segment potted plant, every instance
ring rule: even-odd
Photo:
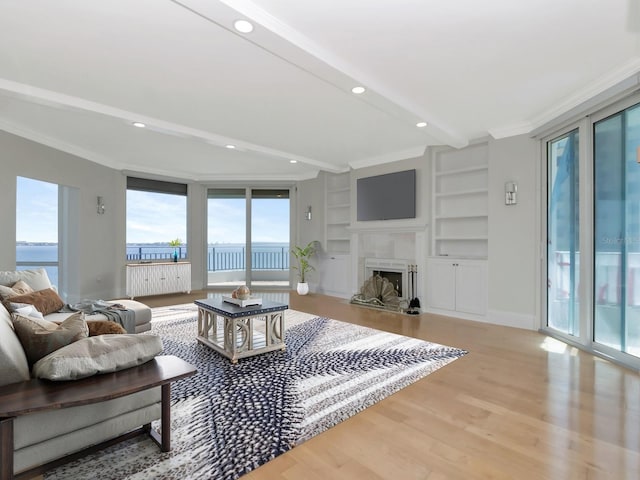
[[[180,255],[179,254],[178,250],[179,248],[182,244],[182,242],[180,238],[175,238],[177,239],[172,240],[169,242],[169,246],[174,247],[174,251],[172,257],[174,262],[177,262]]]
[[[297,285],[297,292],[301,295],[306,295],[309,291],[309,287],[306,281],[306,274],[316,269],[309,263],[309,258],[315,254],[315,241],[312,241],[304,247],[296,246],[291,250],[291,252],[297,261],[297,266],[293,266],[292,268],[298,271],[298,275],[299,281]]]

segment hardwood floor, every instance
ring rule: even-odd
[[[469,350],[469,354],[275,459],[245,476],[243,480],[303,479],[307,480],[366,479],[519,479],[586,479],[636,480],[640,478],[640,376],[635,372],[595,357],[535,332],[426,314],[408,316],[351,305],[345,300],[319,295],[300,296],[291,291],[289,302],[290,308]],[[140,299],[151,306],[188,302],[207,296],[207,292],[195,292],[188,296],[172,296]]]

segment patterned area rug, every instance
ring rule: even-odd
[[[290,310],[286,312],[286,349],[240,360],[235,364],[194,340],[197,332],[196,306],[189,304],[154,309],[152,333],[162,336],[165,353],[176,355],[197,366],[199,374],[172,386],[172,452],[161,453],[153,442],[145,436],[124,442],[47,473],[45,479],[118,479],[235,479],[259,466],[467,353],[462,350]]]

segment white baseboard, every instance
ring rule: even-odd
[[[488,311],[486,315],[478,315],[448,310],[444,310],[431,308],[427,308],[425,312],[457,318],[504,326],[538,331],[539,327],[538,322],[534,315],[529,315],[518,313],[493,310]]]
[[[537,331],[539,328],[539,322],[534,314],[533,315],[504,311],[490,310],[487,314],[487,322],[494,324],[531,330]]]

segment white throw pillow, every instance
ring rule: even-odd
[[[38,361],[33,368],[34,377],[58,381],[79,379],[98,374],[113,372],[142,364],[152,359],[164,350],[160,337],[153,335],[127,334],[106,334],[82,339],[57,350]]]
[[[0,285],[11,286],[21,280],[31,287],[35,291],[37,291],[52,288],[49,278],[45,269],[43,268],[39,268],[41,269],[28,270],[0,271]]]

